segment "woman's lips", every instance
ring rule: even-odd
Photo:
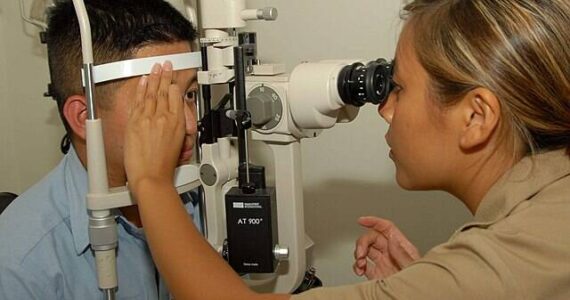
[[[385,136],[385,140],[387,144],[390,149],[389,154],[389,156],[392,160],[394,157],[394,153],[393,153],[391,145],[390,146],[389,136],[387,133]]]

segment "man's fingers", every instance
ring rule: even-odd
[[[173,73],[172,68],[172,64],[170,61],[166,61],[162,66],[162,71],[158,88],[157,95],[157,102],[156,111],[162,113],[169,112],[169,91],[172,84]]]
[[[160,82],[161,76],[160,77],[162,70],[160,64],[155,64],[152,69],[151,73],[148,77],[148,82],[144,102],[145,100],[144,109],[144,114],[147,116],[153,115],[156,111],[157,97],[158,87]]]

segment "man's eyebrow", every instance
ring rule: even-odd
[[[188,88],[192,87],[196,82],[197,84],[197,75],[195,74],[190,77],[187,87],[188,85]]]
[[[197,82],[197,73],[193,73],[191,77],[189,77],[188,81],[183,83],[187,83],[186,86],[190,87],[193,83]],[[173,84],[177,84],[179,81],[178,82],[177,78],[173,78],[172,83]]]

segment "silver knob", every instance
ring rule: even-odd
[[[289,256],[289,249],[287,248],[283,248],[278,245],[275,245],[275,247],[273,251],[275,257],[278,261],[287,260]]]
[[[278,11],[276,8],[272,7],[266,7],[262,9],[258,9],[257,13],[258,19],[264,19],[262,20],[272,21],[277,19],[278,15]]]

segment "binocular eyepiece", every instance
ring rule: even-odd
[[[320,129],[329,128],[340,122],[346,122],[352,120],[358,112],[359,107],[367,103],[383,106],[387,101],[388,97],[394,86],[393,81],[393,63],[380,59],[366,63],[361,60],[326,60],[318,62],[299,64],[290,74],[287,94],[290,113],[296,127],[303,129]]]
[[[388,97],[394,86],[392,83],[393,69],[394,63],[381,58],[375,61],[372,61],[365,65],[361,62],[357,62],[346,66],[340,71],[338,79],[338,91],[343,102],[347,104],[359,107],[369,103],[382,106],[386,102]]]

